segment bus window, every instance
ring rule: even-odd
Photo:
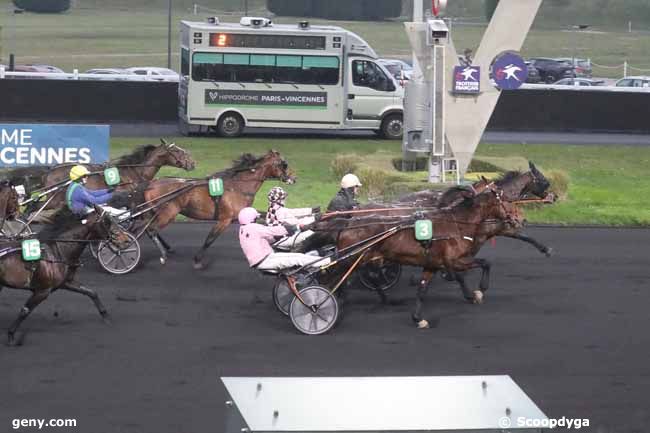
[[[364,87],[368,87],[380,91],[391,91],[395,90],[391,82],[381,68],[378,67],[374,62],[368,61],[355,60],[352,65],[353,83],[355,86]]]
[[[204,81],[266,83],[279,83],[329,85],[336,85],[339,81],[340,69],[339,58],[334,56],[315,56],[252,54],[237,54],[195,53],[193,57],[192,76],[193,81]]]

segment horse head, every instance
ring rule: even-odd
[[[116,219],[111,216],[106,210],[99,206],[95,205],[93,214],[88,217],[85,222],[94,236],[98,240],[105,240],[116,246],[120,249],[124,249],[130,246],[131,240],[125,231],[118,223]]]
[[[293,184],[296,180],[289,169],[288,163],[284,160],[279,152],[275,150],[270,150],[262,159],[262,166],[267,169],[267,178],[278,179],[287,184]]]
[[[182,148],[175,143],[168,143],[163,139],[161,139],[161,144],[158,148],[163,158],[163,162],[165,165],[169,165],[189,171],[194,170],[196,163],[192,158],[190,152]]]

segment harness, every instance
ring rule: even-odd
[[[74,192],[80,186],[77,182],[72,182],[68,188],[66,194],[66,202],[69,210],[74,212],[72,202],[72,196]]]

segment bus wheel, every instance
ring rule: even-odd
[[[381,125],[381,132],[383,137],[387,139],[401,139],[403,132],[403,114],[394,113],[396,114],[391,114],[385,117]]]
[[[229,112],[222,115],[217,124],[217,130],[220,136],[225,137],[237,137],[241,135],[243,131],[244,127],[244,121],[242,117],[238,114],[233,112]]]

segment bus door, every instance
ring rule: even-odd
[[[396,93],[396,87],[392,78],[387,75],[381,67],[372,60],[355,58],[351,58],[348,70],[348,111],[347,115],[348,123],[358,126],[378,127],[377,122],[381,121],[381,115],[385,107],[395,104]]]

